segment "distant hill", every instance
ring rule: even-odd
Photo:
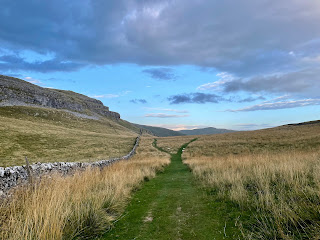
[[[224,129],[219,129],[211,127],[207,127],[209,128],[196,129],[190,130],[185,130],[177,131],[180,133],[186,135],[203,135],[218,134],[234,132],[236,131]]]
[[[151,134],[160,137],[178,136],[183,136],[186,134],[180,133],[180,132],[168,129],[159,127],[156,127],[144,125],[134,124],[136,126],[142,129],[146,130]]]

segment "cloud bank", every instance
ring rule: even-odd
[[[297,70],[297,66],[307,66],[319,60],[320,33],[318,25],[320,21],[320,1],[287,0],[270,2],[266,0],[223,1],[217,0],[190,0],[187,5],[184,0],[127,1],[123,0],[97,1],[82,0],[72,1],[57,0],[49,2],[43,1],[21,1],[1,0],[0,23],[0,47],[13,52],[20,52],[27,49],[42,54],[50,53],[54,56],[51,62],[34,64],[20,63],[19,68],[37,71],[67,71],[90,64],[98,64],[131,63],[149,66],[153,65],[164,66],[186,64],[212,68],[242,76]],[[15,68],[12,60],[4,59],[6,63],[1,63],[2,67]]]

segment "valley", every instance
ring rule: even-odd
[[[0,106],[0,170],[8,166],[25,166],[24,159],[26,155],[31,163],[74,162],[88,163],[120,157],[130,153],[138,135],[141,139],[134,156],[126,160],[120,160],[105,167],[84,169],[64,174],[53,171],[27,184],[22,184],[9,190],[0,200],[0,239],[176,239],[317,239],[320,233],[320,199],[319,194],[320,180],[320,121],[307,122],[254,131],[230,131],[206,135],[187,135],[167,129],[134,124],[108,114],[95,112],[90,107],[80,112],[34,104],[24,105],[20,103],[11,106],[7,104]],[[7,173],[3,171],[1,177],[5,177]],[[84,100],[83,106],[89,106]]]

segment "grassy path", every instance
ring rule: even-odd
[[[166,168],[164,172],[157,175],[157,177],[145,183],[142,188],[135,193],[122,218],[116,223],[114,228],[101,239],[119,239],[123,240],[136,239],[154,240],[159,239],[172,239],[176,240],[180,239],[184,240],[193,239],[197,240],[204,239],[238,239],[239,233],[234,225],[237,215],[232,206],[226,203],[218,201],[212,196],[198,186],[199,185],[193,177],[188,167],[182,163],[181,157],[182,151],[189,143],[187,143],[180,148],[177,153],[171,155],[171,164]],[[160,150],[164,151],[157,147],[156,140],[154,145]]]

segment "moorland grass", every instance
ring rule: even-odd
[[[68,239],[92,239],[106,231],[111,227],[113,221],[119,218],[133,191],[138,188],[141,183],[147,179],[153,178],[157,172],[170,162],[168,155],[159,151],[151,146],[153,139],[142,138],[136,154],[133,158],[127,161],[123,160],[103,169],[89,169],[84,172],[78,172],[73,176],[63,177],[56,175],[51,176],[36,183],[33,187],[17,189],[11,197],[1,203],[0,208],[0,239],[13,240],[22,239],[26,240],[41,239],[51,240]]]
[[[31,163],[38,162],[72,161],[87,162],[93,161],[126,155],[132,149],[137,133],[133,131],[125,121],[109,119],[103,117],[98,120],[92,120],[77,117],[67,112],[61,110],[29,107],[0,107],[0,167],[25,164],[24,157],[27,155]]]
[[[306,125],[294,126],[286,126],[270,129],[257,131],[232,133],[217,135],[199,136],[198,141],[191,143],[183,154],[184,162],[191,168],[193,173],[207,189],[221,201],[234,203],[243,214],[249,214],[250,218],[241,219],[240,229],[245,239],[320,239],[320,167],[320,154],[319,150],[320,142],[320,123]],[[169,147],[176,142],[181,141],[181,137],[167,139],[163,138],[159,139],[159,145],[165,148]]]

